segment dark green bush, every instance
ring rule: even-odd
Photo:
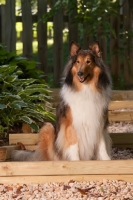
[[[8,132],[16,126],[21,126],[24,121],[31,126],[36,133],[39,128],[37,124],[46,120],[54,120],[54,113],[50,112],[52,108],[48,109],[47,106],[50,99],[50,93],[49,88],[47,84],[44,79],[44,73],[36,68],[36,64],[37,65],[35,61],[30,61],[25,58],[16,55],[15,53],[6,51],[6,49],[0,44],[0,133],[4,132]]]

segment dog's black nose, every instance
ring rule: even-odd
[[[78,73],[78,76],[83,76],[83,72],[82,71],[78,71],[77,75]]]

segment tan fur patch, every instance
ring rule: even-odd
[[[56,157],[54,147],[55,140],[54,127],[53,128],[52,124],[48,123],[46,123],[41,129],[39,133],[39,143],[38,145],[41,151],[42,153],[43,151],[44,158],[42,159],[47,160],[56,160]]]
[[[93,77],[91,81],[90,82],[91,85],[94,91],[99,91],[99,88],[98,90],[97,85],[100,73],[101,73],[101,69],[100,68],[96,66],[97,67],[94,67],[93,73]]]
[[[64,139],[63,137],[64,141],[64,145],[63,145],[65,149],[67,148],[71,145],[73,145],[77,143],[77,138],[76,133],[72,125],[72,117],[70,108],[68,108],[66,115],[66,117],[62,119],[62,124],[64,128],[65,126],[64,131]]]
[[[82,83],[80,83],[78,78],[77,75],[77,69],[74,65],[72,69],[73,77],[73,82],[76,90],[80,91],[82,88]]]

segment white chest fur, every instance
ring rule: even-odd
[[[100,135],[103,134],[104,123],[103,118],[104,111],[108,104],[109,100],[109,99],[108,95],[103,92],[102,94],[98,92],[93,91],[91,87],[88,85],[84,85],[82,90],[77,92],[77,91],[72,90],[71,88],[64,85],[61,91],[61,95],[64,100],[65,103],[70,107],[72,115],[73,122],[72,123],[75,130],[77,134],[78,140],[80,159],[83,160],[88,160],[93,158],[95,149],[99,141]]]

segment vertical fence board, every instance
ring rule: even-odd
[[[116,35],[116,38],[111,32],[110,39],[110,60],[111,68],[111,72],[114,78],[115,83],[118,85],[119,85],[120,81],[118,80],[120,76],[120,50],[119,52],[120,43],[119,39],[120,27],[119,18],[117,17],[112,16],[111,19],[111,27],[114,31]]]
[[[23,29],[22,33],[23,47],[23,55],[29,59],[33,58],[32,57],[32,38],[33,40],[32,33],[32,21],[31,6],[31,0],[21,0],[22,10],[22,17]]]
[[[83,38],[83,47],[84,49],[88,49],[89,47],[93,42],[93,37],[94,36],[90,35],[89,30],[91,28],[89,28],[91,25],[85,22],[83,24],[83,31],[84,29]],[[87,4],[88,0],[84,0],[84,4]]]
[[[2,27],[1,32],[1,36],[2,44],[5,44],[6,40],[5,34],[6,30],[6,25],[5,27],[6,22],[5,17],[6,13],[5,12],[5,5],[1,5],[1,25]],[[16,40],[16,36],[15,34],[15,38]],[[15,44],[16,46],[16,42],[15,40]],[[15,33],[16,35],[16,32]]]
[[[54,26],[54,46],[53,44],[54,48],[53,47],[54,51],[53,60],[54,72],[54,86],[57,87],[59,86],[60,78],[61,72],[62,74],[63,66],[63,32],[62,34],[63,28],[63,10],[61,10],[56,14],[55,14],[53,18]],[[53,4],[57,3],[56,2],[56,0],[53,0]]]
[[[78,24],[76,22],[75,17],[77,14],[77,0],[73,0],[72,2],[73,2],[71,10],[71,14],[69,14],[69,20],[68,24],[69,30],[69,45],[71,42],[72,41],[78,42]]]
[[[131,34],[129,37],[129,46],[130,50],[129,48],[129,53],[130,67],[130,72],[131,80],[131,84],[133,87],[133,37]],[[133,34],[133,1],[131,0],[129,0],[129,20],[130,26],[130,30]]]
[[[42,0],[38,0],[38,33],[37,31],[38,39],[38,59],[40,63],[39,68],[41,70],[45,72],[46,75],[48,73],[47,64],[47,23],[42,23],[44,22],[39,21],[42,17],[47,11],[47,1]]]
[[[5,30],[6,28],[5,32],[6,36],[4,37],[6,37],[5,42],[6,47],[7,45],[7,50],[11,51],[15,51],[16,49],[16,33],[15,26],[16,22],[15,9],[15,0],[6,0],[5,15]]]
[[[124,5],[123,6],[123,25],[124,37],[123,35],[124,39],[123,37],[124,43],[124,75],[125,81],[127,88],[130,85],[132,80],[131,81],[130,65],[129,66],[130,59],[129,61],[130,47],[129,49],[130,44],[129,35],[128,36],[127,31],[131,30],[130,29],[130,23],[129,19],[130,19],[129,15],[130,17],[129,12],[129,5],[128,1],[125,1]]]

